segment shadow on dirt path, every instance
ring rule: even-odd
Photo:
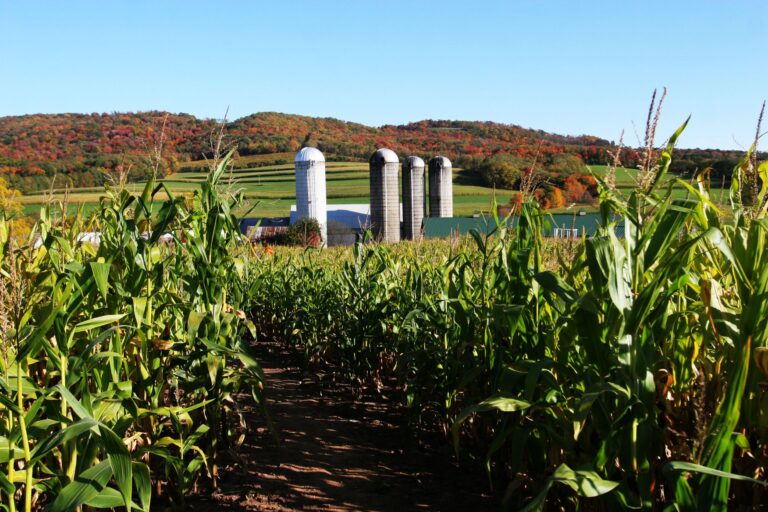
[[[237,454],[243,459],[240,464],[225,468],[221,479],[220,492],[209,498],[198,498],[190,501],[188,510],[277,511],[408,511],[415,510],[470,511],[496,510],[493,500],[489,497],[483,475],[460,470],[447,454],[434,452],[419,446],[401,423],[399,415],[384,401],[355,400],[348,389],[327,390],[314,383],[302,382],[301,371],[291,363],[290,355],[279,351],[275,345],[262,345],[259,350],[267,378],[266,389],[269,411],[277,427],[281,443],[277,445],[265,427],[263,419],[253,410],[247,412],[249,431]]]

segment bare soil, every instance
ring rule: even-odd
[[[272,437],[261,414],[252,407],[245,412],[249,428],[244,442],[237,452],[238,461],[223,469],[218,492],[210,496],[191,499],[188,503],[188,510],[269,511],[410,511],[414,510],[479,511],[497,509],[482,473],[459,468],[444,446],[439,449],[431,449],[418,442],[406,426],[396,404],[378,397],[357,399],[348,387],[334,385],[331,390],[304,376],[289,354],[272,344],[260,344],[259,351],[267,378],[266,385],[267,407],[276,427],[279,444]]]

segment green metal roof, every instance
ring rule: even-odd
[[[494,227],[493,218],[451,217],[439,218],[437,217],[427,217],[423,219],[424,238],[444,238],[456,235],[466,235],[471,229],[476,229],[482,233],[487,233]]]
[[[488,233],[496,227],[492,217],[481,217],[477,218],[467,217],[454,217],[448,218],[426,217],[423,222],[424,234],[425,238],[441,238],[456,235],[467,235],[471,229],[476,229],[482,233]],[[558,214],[546,215],[544,219],[545,229],[545,236],[551,236],[554,228],[577,229],[579,238],[584,232],[588,236],[594,236],[600,224],[600,216],[596,213],[588,213],[584,215],[572,214]],[[617,227],[617,235],[623,236],[623,221]],[[516,216],[509,219],[510,224],[514,226],[518,220]]]

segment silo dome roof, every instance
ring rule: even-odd
[[[436,156],[431,159],[430,163],[437,165],[446,166],[452,166],[451,162],[447,157],[441,156]]]
[[[410,166],[411,167],[423,167],[426,165],[425,164],[424,160],[417,156],[409,156],[406,160]]]
[[[386,163],[398,163],[399,160],[395,152],[389,149],[385,148],[380,148],[371,156],[371,160],[382,160]]]
[[[305,147],[298,151],[295,158],[295,162],[305,162],[309,161],[322,162],[326,162],[323,153],[316,148],[312,147]]]

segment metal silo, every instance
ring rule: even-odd
[[[327,242],[327,211],[325,165],[325,160],[321,151],[312,147],[306,147],[297,152],[295,160],[296,184],[296,203],[297,218],[315,218],[320,226],[323,247]]]
[[[414,156],[410,156],[403,162],[402,185],[403,207],[403,232],[405,240],[416,240],[422,238],[422,223],[424,215],[425,205],[424,195],[425,193],[425,163],[421,158]]]
[[[371,157],[369,162],[370,174],[370,211],[371,225],[374,238],[378,241],[389,242],[396,242],[400,240],[399,180],[398,181],[399,161],[397,155],[389,149],[383,148],[376,151]]]
[[[429,160],[429,217],[453,217],[452,173],[452,164],[448,158],[441,156],[437,156]]]

